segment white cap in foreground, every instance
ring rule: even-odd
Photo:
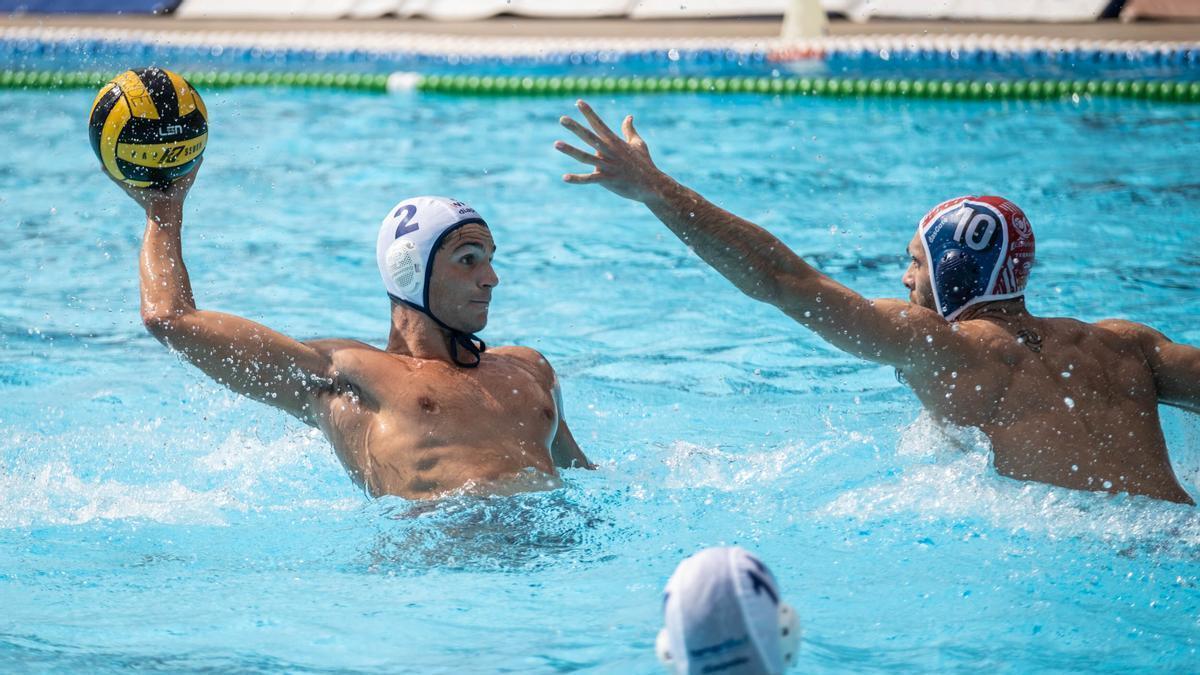
[[[666,585],[664,600],[664,627],[657,637],[656,652],[671,673],[738,675],[779,674],[794,663],[800,642],[800,626],[794,610],[781,600],[778,585],[767,567],[741,547],[716,547],[703,550],[681,562]]]

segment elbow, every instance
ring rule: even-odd
[[[789,271],[779,271],[765,278],[758,286],[755,293],[750,295],[756,299],[777,307],[785,311],[797,309],[801,305],[806,305],[813,299],[817,292],[807,283],[808,279],[799,276]]]
[[[778,304],[777,300],[780,296],[778,281],[768,278],[766,279],[754,279],[739,285],[739,289],[743,294],[756,301],[774,305]]]
[[[782,298],[787,296],[787,289],[793,281],[786,273],[774,270],[764,274],[750,273],[739,279],[734,280],[738,290],[751,299],[768,304],[778,306]]]
[[[185,321],[186,312],[143,307],[141,314],[142,322],[147,331],[160,341],[166,343],[170,337],[180,331]]]

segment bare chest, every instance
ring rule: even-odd
[[[470,371],[417,373],[403,382],[389,382],[378,390],[379,414],[415,431],[420,430],[427,436],[450,436],[461,438],[477,435],[488,436],[550,438],[557,420],[557,413],[550,388],[530,374],[517,367]]]

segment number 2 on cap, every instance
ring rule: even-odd
[[[393,214],[393,218],[397,217],[401,218],[397,226],[394,237],[398,238],[404,235],[418,230],[419,226],[415,222],[411,225],[408,224],[417,211],[416,206],[410,204],[401,207]]]

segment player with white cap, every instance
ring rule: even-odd
[[[441,197],[420,197],[400,202],[383,218],[376,244],[378,268],[391,300],[391,326],[385,350],[352,339],[298,341],[245,318],[196,308],[181,251],[182,205],[199,169],[165,189],[122,188],[145,210],[146,226],[141,256],[142,318],[149,332],[201,370],[234,391],[283,410],[324,432],[353,479],[373,495],[391,494],[411,498],[432,498],[454,491],[500,493],[559,486],[557,468],[591,466],[567,428],[555,372],[539,353],[522,346],[488,350],[475,334],[486,326],[492,293],[499,280],[491,264],[495,248],[490,229],[476,211],[461,202]]]
[[[795,610],[782,600],[777,582],[766,566],[755,557],[740,547],[713,547],[701,551],[681,562],[667,583],[664,594],[664,627],[657,636],[656,649],[659,658],[670,672],[682,675],[717,673],[724,675],[777,675],[795,663],[800,643],[800,626]]]

